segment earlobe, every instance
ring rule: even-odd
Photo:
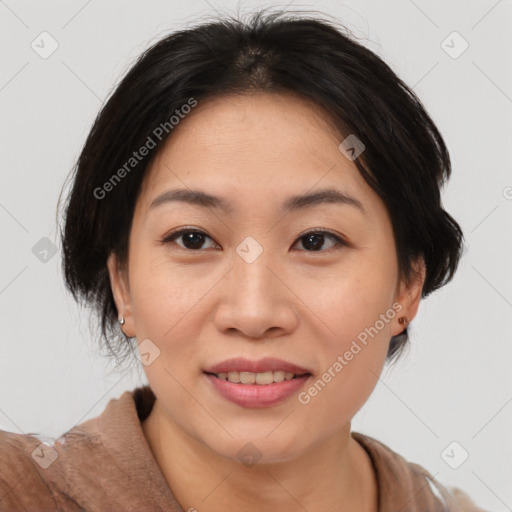
[[[129,287],[126,273],[120,268],[118,258],[116,254],[112,252],[107,259],[107,265],[111,287],[118,314],[118,319],[120,327],[124,334],[130,337],[135,336],[133,324]]]
[[[412,321],[416,315],[418,310],[422,295],[422,291],[426,276],[426,267],[423,258],[419,258],[413,266],[414,273],[408,283],[402,281],[400,284],[400,289],[397,300],[403,307],[396,319],[393,331],[393,336],[401,334]]]

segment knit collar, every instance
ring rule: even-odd
[[[101,414],[76,426],[60,438],[61,446],[57,448],[67,469],[67,476],[78,489],[92,486],[91,478],[101,478],[105,496],[97,498],[109,500],[115,495],[129,497],[131,510],[165,510],[171,512],[184,512],[175,498],[157,463],[142,429],[141,423],[150,413],[156,398],[150,387],[146,385],[123,393],[119,398],[111,399]],[[352,432],[351,436],[365,449],[369,456],[376,475],[379,499],[379,512],[389,512],[399,510],[414,512],[441,511],[441,503],[434,497],[430,474],[419,466],[411,464],[381,442],[360,433]],[[98,464],[98,469],[91,475],[76,463],[83,458],[83,444],[87,442],[88,468]],[[125,476],[120,480],[119,471]]]

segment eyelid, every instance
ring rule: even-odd
[[[338,249],[344,246],[350,246],[349,242],[343,236],[324,228],[309,228],[308,230],[298,235],[293,244],[294,247],[300,239],[310,234],[324,234],[329,236],[337,242],[338,247],[332,248],[322,251],[302,251],[308,253],[327,253],[330,251]],[[215,244],[219,245],[211,236],[201,229],[191,226],[185,226],[177,229],[165,235],[158,241],[162,246],[172,241],[180,235],[184,233],[191,232],[199,233],[211,239]],[[195,250],[183,248],[179,246],[182,249],[192,252],[201,252],[201,249]]]
[[[302,238],[310,234],[323,234],[328,236],[332,238],[337,242],[337,246],[326,250],[320,251],[301,251],[308,253],[329,253],[334,250],[337,250],[343,247],[349,247],[350,244],[346,238],[342,235],[336,233],[330,230],[323,228],[310,228],[302,233],[298,235],[296,239],[293,244],[294,246]]]
[[[204,231],[198,228],[191,226],[185,226],[177,229],[163,236],[158,242],[162,245],[164,245],[170,242],[174,239],[179,237],[181,234],[190,232],[199,233],[206,236],[212,240],[218,245],[211,236]],[[196,252],[202,252],[199,250],[195,251],[191,250],[189,251]],[[183,250],[188,250],[187,248]],[[183,249],[182,247],[179,248]]]
[[[309,234],[315,234],[320,233],[332,236],[333,237],[338,239],[343,242],[348,244],[348,242],[346,241],[344,236],[328,229],[324,228],[308,228],[306,231],[298,235],[296,240],[298,240],[303,237]]]

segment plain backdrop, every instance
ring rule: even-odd
[[[384,371],[375,392],[353,421],[353,429],[377,438],[408,459],[425,467],[442,483],[464,488],[480,505],[495,511],[512,509],[512,381],[509,374],[512,361],[512,79],[512,1],[476,1],[374,0],[341,2],[325,0],[313,3],[289,2],[289,10],[318,10],[337,17],[360,41],[384,59],[415,90],[445,137],[453,162],[453,177],[443,193],[444,205],[465,230],[465,253],[455,279],[423,302],[411,328],[411,349],[396,365]],[[81,149],[92,122],[109,93],[143,49],[173,30],[191,25],[203,15],[247,13],[268,3],[209,0],[127,2],[90,0],[31,2],[7,0],[0,2],[1,187],[0,192],[1,253],[0,278],[0,429],[23,433],[34,432],[56,437],[76,424],[101,413],[109,400],[147,381],[141,369],[122,374],[100,353],[89,333],[88,311],[79,309],[65,289],[60,266],[60,245],[55,218],[58,195]],[[56,48],[46,59],[32,47],[44,36],[46,52]],[[469,456],[456,470],[447,463],[446,447],[453,461]]]

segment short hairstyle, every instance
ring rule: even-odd
[[[120,329],[106,262],[110,253],[115,252],[122,266],[127,260],[129,234],[135,206],[145,174],[155,155],[172,134],[171,118],[185,105],[231,94],[280,93],[298,96],[320,109],[334,129],[345,137],[354,134],[366,147],[354,162],[362,176],[387,207],[393,227],[400,277],[407,282],[415,275],[414,263],[419,256],[423,258],[427,270],[421,297],[426,296],[452,279],[462,253],[463,234],[457,223],[443,208],[439,191],[451,174],[451,163],[447,148],[436,126],[415,93],[374,53],[359,43],[338,23],[316,16],[280,11],[268,13],[265,9],[252,14],[247,20],[225,16],[168,35],[143,52],[112,93],[97,116],[73,170],[72,185],[65,208],[65,225],[61,232],[63,269],[66,285],[76,300],[86,301],[101,318],[101,340],[118,360],[131,341]],[[151,156],[136,162],[128,177],[121,171],[136,151],[148,143],[148,136],[154,141]],[[387,357],[389,361],[400,355],[408,339],[407,330],[391,338]],[[154,130],[161,126],[158,138]]]

